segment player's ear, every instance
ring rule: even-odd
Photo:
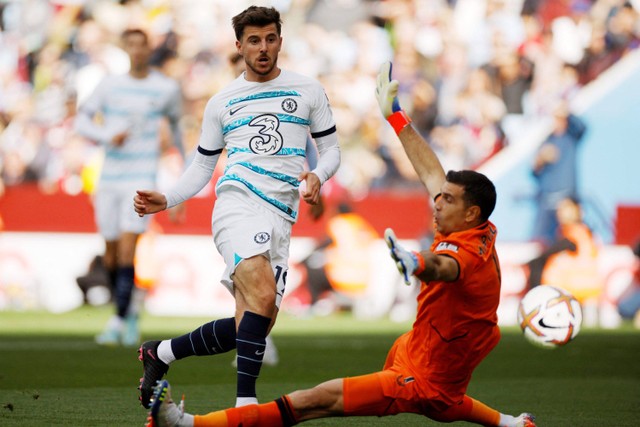
[[[475,205],[468,207],[466,211],[466,221],[471,223],[476,221],[480,219],[481,214],[481,210],[479,206]]]

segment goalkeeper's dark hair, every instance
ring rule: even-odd
[[[274,7],[266,8],[268,7],[251,6],[232,18],[232,24],[237,41],[241,41],[246,26],[253,26],[262,27],[275,23],[278,36],[280,36],[282,24],[280,14]]]
[[[468,206],[479,206],[481,213],[481,219],[484,221],[488,220],[495,207],[497,197],[494,184],[484,175],[478,172],[470,170],[462,170],[460,171],[449,171],[445,177],[448,182],[462,186],[464,189],[463,199]]]

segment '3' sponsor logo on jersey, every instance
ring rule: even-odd
[[[283,145],[283,138],[278,130],[279,128],[280,122],[276,116],[269,114],[265,114],[256,117],[251,120],[248,125],[253,128],[256,128],[258,135],[252,137],[249,142],[249,146],[252,152],[258,154],[273,155],[279,152]]]

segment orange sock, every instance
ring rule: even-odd
[[[499,426],[500,413],[494,409],[491,408],[481,402],[471,398],[465,394],[461,403],[457,405],[453,405],[442,412],[428,415],[433,419],[443,422],[464,421],[471,422],[487,426]]]
[[[194,427],[209,427],[216,426],[225,427],[229,426],[226,411],[217,411],[204,415],[194,415]]]
[[[472,407],[471,411],[465,421],[473,422],[487,426],[498,426],[500,419],[500,413],[496,410],[488,406],[481,402],[467,396],[465,396],[464,399],[469,399],[472,403]]]
[[[283,427],[295,425],[290,402],[287,396],[265,404],[255,405],[250,405],[214,412],[204,415],[198,415],[194,417],[194,427],[254,427],[260,425],[266,425],[276,427]]]

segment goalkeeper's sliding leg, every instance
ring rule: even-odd
[[[500,413],[484,404],[465,395],[461,401],[453,405],[447,405],[440,401],[430,401],[417,397],[416,392],[418,387],[413,377],[404,375],[398,371],[387,370],[371,374],[350,378],[330,380],[310,389],[296,391],[265,404],[251,405],[212,412],[204,415],[194,415],[184,412],[183,402],[179,406],[172,400],[170,387],[166,379],[156,387],[149,416],[149,426],[240,427],[268,426],[273,427],[283,427],[296,425],[307,420],[332,417],[375,416],[387,416],[402,413],[415,413],[442,422],[465,421],[486,426],[505,427],[535,427],[534,417],[526,412],[516,417]]]

